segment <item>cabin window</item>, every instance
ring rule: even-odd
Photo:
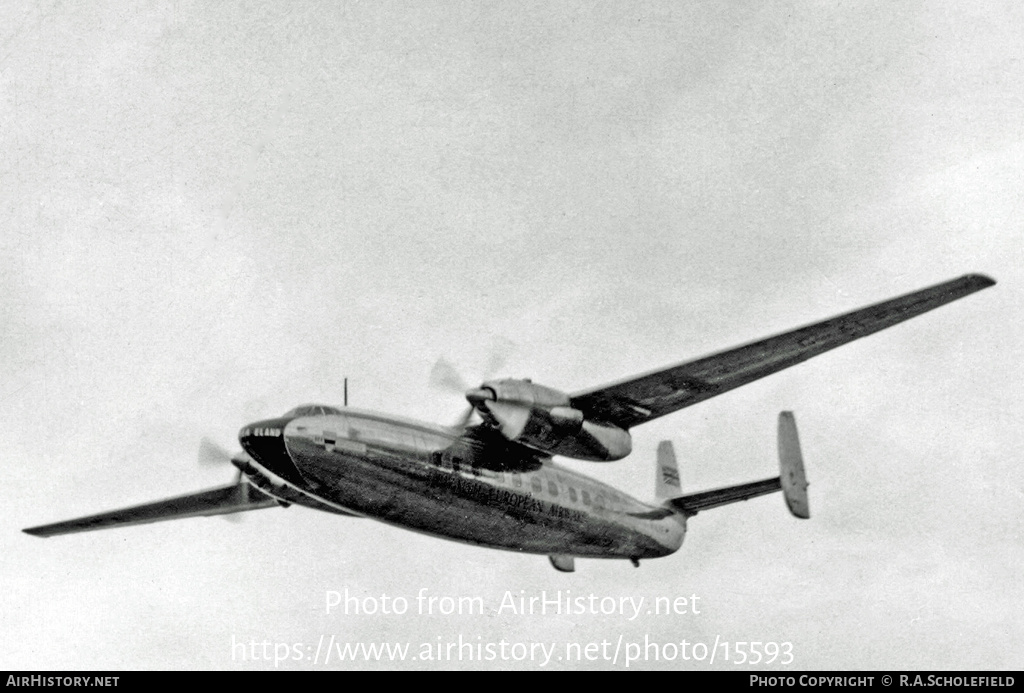
[[[584,489],[582,492],[582,500],[585,505],[591,505],[591,500],[590,495],[588,491]]]
[[[522,486],[522,480],[520,474],[514,473],[510,476],[512,476],[512,485],[518,488]]]
[[[558,496],[558,488],[557,484],[553,481],[549,480],[548,483],[548,490],[551,496]]]
[[[531,486],[534,491],[538,492],[542,492],[542,483],[539,477],[533,477],[531,481]]]
[[[570,500],[573,502],[577,502],[577,494],[575,488],[570,486],[568,490]]]

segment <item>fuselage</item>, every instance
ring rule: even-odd
[[[458,432],[434,425],[359,410],[309,406],[297,409],[281,418],[257,422],[240,430],[239,439],[249,458],[238,463],[251,484],[283,501],[339,513],[363,516],[439,537],[483,546],[541,554],[636,559],[665,556],[679,549],[686,531],[685,516],[669,508],[643,503],[608,485],[564,467],[523,446],[508,442],[499,432],[480,425]]]

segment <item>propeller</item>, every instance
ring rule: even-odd
[[[471,419],[476,408],[476,400],[472,395],[480,391],[470,387],[465,379],[453,365],[442,357],[437,360],[431,370],[429,381],[430,386],[436,389],[466,397],[470,403],[467,408],[452,427],[459,431],[465,429]],[[493,346],[480,381],[486,381],[494,375],[505,365],[515,346],[513,342],[506,338],[497,338]]]
[[[469,388],[465,381],[455,368],[455,367],[443,358],[439,358],[432,368],[429,378],[429,383],[431,387],[453,393],[462,394]]]
[[[222,466],[233,463],[233,455],[225,449],[208,438],[202,437],[198,453],[198,461],[201,466]],[[236,485],[242,482],[243,473],[239,468],[235,478]]]
[[[208,438],[203,437],[200,442],[197,458],[200,465],[205,466],[216,467],[233,464],[234,455]],[[219,516],[220,518],[233,523],[239,523],[244,522],[241,514],[226,513]],[[235,485],[241,484],[243,480],[243,473],[240,467],[235,477]],[[247,495],[250,490],[248,484],[243,490]]]
[[[232,460],[232,454],[208,438],[205,437],[201,439],[198,455],[198,461],[201,466],[220,466],[226,464],[230,464]]]

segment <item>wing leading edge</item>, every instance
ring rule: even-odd
[[[22,530],[32,536],[47,537],[64,534],[102,529],[118,526],[134,525],[174,519],[225,514],[278,506],[278,502],[247,483],[242,482],[173,498],[52,524]]]
[[[978,274],[971,274],[787,332],[691,361],[601,387],[572,395],[572,406],[582,411],[587,418],[629,428],[692,405],[794,365],[837,347],[904,321],[995,284],[991,278]]]

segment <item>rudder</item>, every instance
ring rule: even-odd
[[[793,516],[803,519],[810,518],[805,471],[794,416],[791,411],[784,411],[779,413],[778,432],[778,446],[781,484],[787,506]]]
[[[665,440],[659,443],[657,450],[657,463],[655,488],[656,498],[663,500],[678,497],[681,493],[681,483],[675,453],[671,441]]]

